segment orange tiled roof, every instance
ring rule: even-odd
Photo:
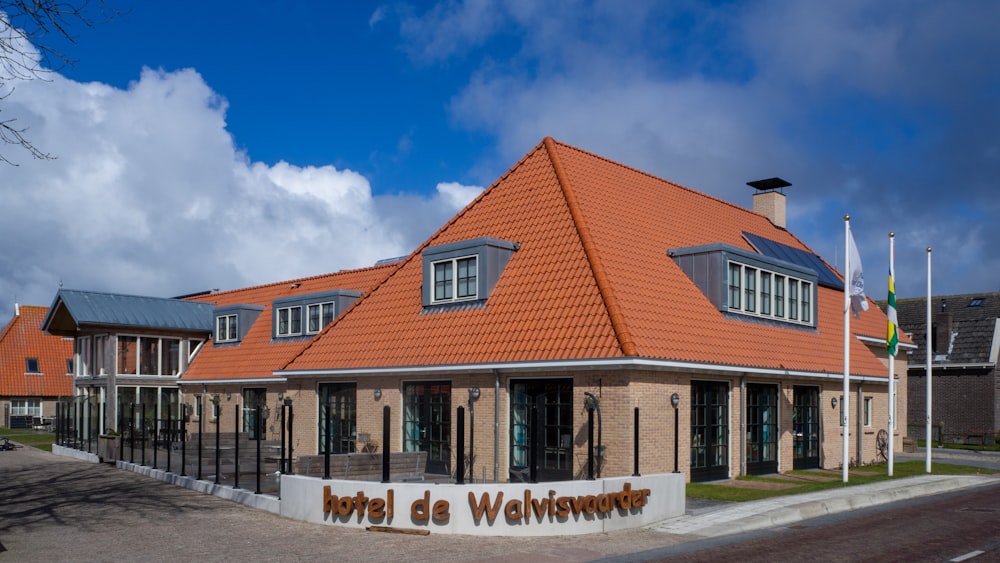
[[[272,303],[275,299],[341,289],[362,292],[366,291],[387,275],[397,264],[387,265],[345,271],[234,290],[194,296],[187,300],[212,303],[219,307],[240,304],[258,305],[265,307],[240,343],[235,345],[213,346],[210,341],[205,344],[181,379],[181,383],[225,379],[258,379],[272,377],[274,370],[280,367],[305,344],[301,339],[295,339],[272,342]]]
[[[667,250],[719,242],[753,251],[742,235],[744,230],[808,252],[803,242],[754,212],[547,138],[429,239],[390,276],[284,368],[290,370],[347,369],[638,357],[660,360],[771,369],[837,373],[843,370],[843,292],[819,286],[817,331],[801,330],[725,318],[667,254]],[[480,237],[493,237],[521,244],[504,270],[485,307],[421,315],[422,248]],[[852,374],[884,376],[884,366],[858,339],[851,339]],[[851,326],[853,333],[884,338],[886,318],[874,305]]]
[[[48,310],[46,306],[20,306],[18,312],[0,333],[0,397],[52,397],[73,395],[73,376],[67,374],[67,360],[73,359],[73,340],[45,334],[40,328]],[[26,374],[26,358],[38,358],[40,374]]]

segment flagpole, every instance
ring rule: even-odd
[[[843,395],[841,399],[841,422],[843,441],[842,477],[844,483],[849,482],[849,428],[848,424],[849,410],[849,363],[850,359],[849,346],[850,322],[851,265],[850,232],[850,216],[845,214],[845,265],[844,314],[844,358]]]
[[[927,298],[925,352],[926,358],[926,436],[925,444],[926,456],[926,473],[931,473],[932,469],[931,453],[933,444],[932,437],[932,358],[933,352],[932,345],[932,276],[932,248],[927,246]]]
[[[889,400],[888,413],[888,441],[887,472],[889,477],[893,477],[894,455],[894,429],[896,413],[894,363],[895,349],[890,340],[892,336],[890,333],[887,337],[888,369],[888,396]],[[894,287],[894,233],[890,231],[889,284],[890,297],[887,307],[887,312],[892,308],[892,313],[889,318],[889,322],[893,324],[892,331],[896,330]]]

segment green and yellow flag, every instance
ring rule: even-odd
[[[896,310],[896,302],[894,286],[894,275],[893,268],[890,264],[888,283],[888,298],[887,315],[888,319],[886,343],[889,356],[896,356],[898,341],[898,324]]]

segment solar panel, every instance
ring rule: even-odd
[[[838,277],[816,254],[799,249],[753,234],[742,232],[744,237],[759,253],[813,270],[817,272],[819,284],[842,291],[845,285]]]

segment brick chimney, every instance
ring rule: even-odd
[[[786,214],[786,196],[781,190],[792,185],[781,178],[770,178],[746,183],[757,191],[753,194],[753,211],[767,218],[776,226],[783,229],[787,227]]]

